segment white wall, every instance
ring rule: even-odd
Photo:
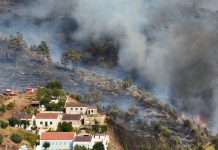
[[[87,108],[88,107],[66,107],[66,114],[86,114]]]
[[[64,150],[73,148],[73,141],[71,140],[40,140],[40,146],[41,150],[43,150],[43,146],[44,142],[48,142],[50,143],[50,147],[46,150]]]
[[[56,130],[59,122],[60,122],[60,119],[35,119],[36,123],[36,126],[39,128],[47,129],[51,128],[52,130]],[[47,121],[47,126],[45,126],[45,124]],[[51,121],[52,124],[50,124]],[[42,125],[41,123],[42,121]]]

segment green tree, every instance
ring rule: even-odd
[[[59,81],[54,81],[47,83],[46,88],[51,89],[62,89],[63,87],[62,83]]]
[[[45,41],[41,41],[41,43],[37,48],[36,52],[41,55],[42,55],[43,59],[45,59],[45,58],[49,60],[51,59],[50,50],[50,49],[46,42]]]
[[[10,136],[10,138],[13,142],[19,144],[17,143],[22,143],[20,142],[24,139],[23,138],[20,134],[14,133]]]
[[[129,77],[125,77],[123,80],[122,85],[123,83],[123,88],[125,88],[125,89],[131,86],[132,85],[132,81]]]
[[[3,136],[0,132],[0,146],[3,142]]]
[[[76,145],[74,148],[74,150],[89,150],[84,146]]]
[[[80,61],[81,57],[80,53],[79,53],[72,49],[68,49],[67,51],[62,54],[61,61],[61,65],[62,63],[65,67],[66,68],[69,64],[70,63],[71,63],[73,67],[73,64]]]
[[[25,129],[30,125],[30,121],[26,120],[21,120],[23,121],[19,121],[21,122],[18,124],[23,125],[24,130]]]
[[[8,119],[9,123],[9,125],[13,127],[17,124],[19,124],[19,122],[17,118],[13,116],[12,117]]]
[[[71,123],[63,122],[64,123],[60,123],[59,122],[57,131],[62,132],[68,132],[73,131],[73,128]]]
[[[12,36],[14,35],[11,35],[8,41],[8,47],[14,49],[14,55],[13,53],[14,59],[14,64],[15,66],[18,57],[21,53],[22,50],[26,47],[27,47],[27,45],[23,38],[22,34],[18,32],[17,31],[16,35]]]
[[[99,142],[94,145],[92,150],[105,150],[104,147],[103,143],[101,142]]]
[[[218,150],[218,134],[214,137],[213,142],[216,150]]]
[[[1,104],[0,107],[0,112],[2,113],[6,112],[6,106],[3,104]]]
[[[16,105],[16,103],[15,102],[11,102],[7,104],[7,109],[9,110],[13,109]]]
[[[4,120],[0,120],[0,128],[3,128],[4,129],[8,127],[8,122]]]
[[[45,150],[50,147],[50,143],[49,142],[45,142],[44,141],[43,146],[45,149]]]

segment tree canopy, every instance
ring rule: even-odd
[[[67,51],[62,54],[61,61],[61,65],[62,63],[65,67],[65,68],[71,63],[73,67],[73,63],[78,62],[80,61],[81,57],[80,53],[75,51],[76,50],[70,49],[67,50]]]

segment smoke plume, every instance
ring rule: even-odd
[[[10,34],[16,31],[22,32],[30,43],[35,43],[42,40],[48,41],[55,49],[56,54],[61,51],[60,42],[54,39],[59,32],[63,25],[61,19],[49,20],[49,17],[67,16],[75,20],[77,27],[76,32],[70,32],[73,39],[78,41],[88,39],[98,40],[105,36],[113,37],[120,44],[119,57],[119,65],[128,71],[135,70],[140,74],[142,80],[148,80],[155,84],[153,91],[157,96],[163,94],[168,97],[176,97],[172,100],[165,100],[164,102],[175,104],[180,109],[188,112],[193,115],[198,114],[210,119],[212,123],[212,129],[215,134],[218,112],[216,110],[218,106],[217,98],[217,88],[218,40],[218,34],[217,30],[218,24],[218,2],[215,0],[131,0],[112,0],[108,1],[98,0],[78,0],[66,0],[62,1],[54,0],[37,0],[31,3],[32,6],[28,8],[20,7],[13,9],[12,13],[24,13],[22,19],[17,19],[10,13],[4,13],[0,16],[7,19],[0,21],[0,28],[3,34]],[[33,18],[45,21],[37,24]]]

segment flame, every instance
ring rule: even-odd
[[[201,128],[206,128],[208,124],[208,122],[205,118],[204,120],[200,115],[197,115],[195,118],[196,123],[198,123],[199,124]]]

